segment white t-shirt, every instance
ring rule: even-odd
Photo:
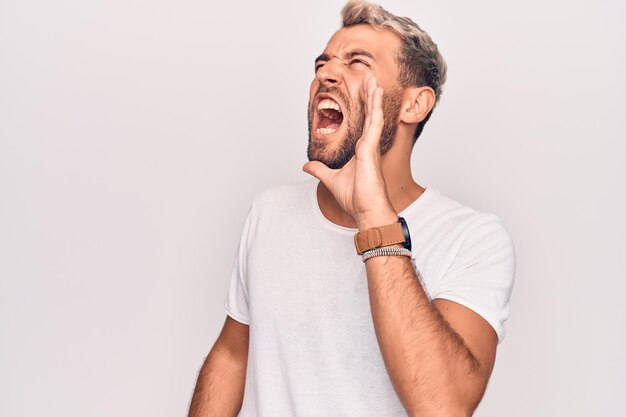
[[[316,195],[318,180],[310,179],[304,182],[273,188],[258,195],[254,200],[245,223],[225,302],[226,313],[236,320],[250,326],[249,353],[244,398],[239,417],[280,417],[359,416],[386,417],[407,415],[390,382],[376,338],[370,309],[365,265],[355,251],[353,237],[357,230],[336,225],[325,218],[319,208]],[[413,258],[429,298],[443,298],[457,302],[475,311],[494,327],[500,343],[504,336],[503,324],[509,314],[509,300],[514,279],[515,257],[512,241],[497,216],[479,213],[427,188],[422,195],[399,215],[405,218],[411,233]]]

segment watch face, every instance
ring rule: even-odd
[[[411,250],[412,246],[411,243],[411,239],[409,230],[405,220],[403,217],[399,217],[399,223],[401,223],[404,236],[405,239],[404,246],[406,249]]]

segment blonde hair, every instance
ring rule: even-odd
[[[413,138],[414,144],[421,133],[425,124],[429,119],[443,92],[442,87],[446,80],[447,66],[436,45],[427,33],[423,30],[410,18],[397,16],[385,10],[379,5],[360,0],[350,0],[343,8],[341,12],[343,28],[359,24],[367,24],[375,28],[387,28],[398,34],[401,39],[402,46],[397,57],[399,69],[399,83],[403,88],[425,86],[432,88],[435,94],[435,104],[424,120],[418,124]]]

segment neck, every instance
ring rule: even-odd
[[[415,182],[411,173],[410,158],[411,152],[398,146],[400,143],[396,143],[381,159],[381,167],[388,197],[396,213],[399,213],[405,209],[418,198],[423,193],[424,188]],[[356,221],[346,212],[341,208],[330,191],[320,182],[317,191],[317,198],[320,209],[326,218],[332,222],[340,226],[356,228]],[[403,141],[402,143],[408,143],[408,141]]]

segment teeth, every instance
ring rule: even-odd
[[[330,99],[324,99],[319,102],[318,106],[318,110],[331,109],[335,110],[341,113],[341,110],[338,104],[334,101]]]
[[[317,128],[316,131],[319,134],[330,134],[335,132],[337,130],[333,128]]]

